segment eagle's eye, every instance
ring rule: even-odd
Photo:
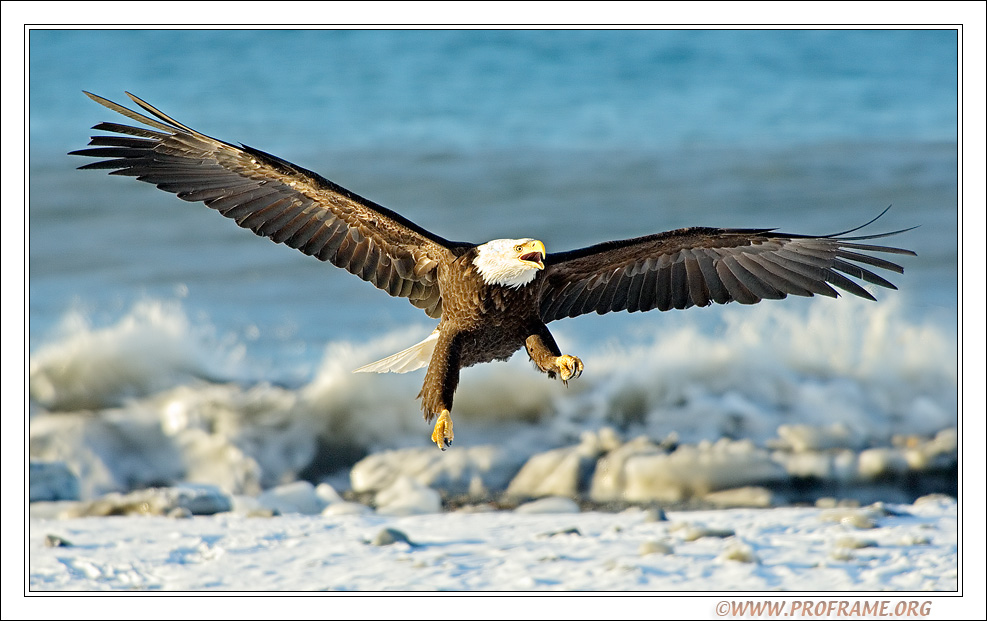
[[[519,252],[523,249],[523,245],[519,245],[521,244],[514,246],[514,250],[517,252]]]

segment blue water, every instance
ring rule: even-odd
[[[129,90],[191,127],[231,142],[243,142],[293,160],[450,238],[479,242],[498,237],[539,237],[553,251],[689,225],[778,227],[786,231],[825,234],[862,224],[889,204],[895,205],[874,231],[922,226],[895,241],[921,254],[906,259],[899,292],[878,291],[879,298],[898,297],[904,318],[930,322],[955,341],[956,275],[956,34],[952,31],[193,31],[40,31],[30,34],[30,334],[32,351],[61,337],[67,317],[84,316],[94,330],[121,320],[141,299],[174,303],[195,326],[208,326],[219,342],[236,341],[270,376],[302,379],[312,374],[327,342],[361,342],[414,325],[428,331],[430,321],[405,301],[393,300],[346,273],[250,234],[208,210],[131,180],[73,168],[84,161],[64,155],[85,145],[95,123],[123,119],[83,97],[83,88],[126,104]],[[663,320],[653,314],[564,321],[558,329],[585,343],[618,338]],[[682,316],[716,319],[718,311],[709,309]]]
[[[35,31],[31,33],[31,134],[34,147],[60,148],[94,117],[94,109],[78,96],[81,89],[114,96],[126,89],[197,124],[245,141],[317,154],[327,149],[480,149],[499,148],[670,149],[706,145],[757,147],[840,141],[956,140],[956,33],[950,31],[142,31]]]

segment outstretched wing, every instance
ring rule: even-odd
[[[70,154],[103,158],[80,169],[111,169],[110,174],[133,176],[188,201],[200,201],[253,232],[349,271],[393,296],[405,297],[435,319],[441,315],[442,303],[436,279],[438,263],[452,260],[472,245],[450,242],[427,231],[395,213],[353,193],[308,170],[246,145],[237,146],[206,136],[178,122],[128,92],[128,96],[155,119],[90,93],[85,93],[93,100],[152,129],[103,122],[92,129],[116,133],[93,137],[88,148]]]
[[[895,289],[895,285],[861,265],[902,273],[903,268],[872,253],[915,255],[911,250],[860,243],[865,240],[887,237],[904,231],[874,235],[850,237],[845,235],[862,227],[850,231],[821,237],[779,233],[763,229],[686,228],[634,239],[608,242],[579,250],[548,255],[545,260],[546,268],[541,274],[541,318],[546,322],[593,312],[667,310],[735,301],[751,305],[765,299],[783,299],[789,294],[804,296],[821,295],[837,298],[838,292],[831,285],[858,296],[873,300],[873,296],[848,275],[879,286]]]

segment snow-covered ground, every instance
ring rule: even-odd
[[[30,590],[253,591],[634,591],[955,591],[957,587],[957,509],[953,498],[928,495],[909,505],[877,505],[866,507],[798,507],[667,512],[634,508],[619,513],[581,512],[569,499],[545,498],[509,511],[494,511],[483,505],[439,514],[396,516],[328,510],[322,515],[287,514],[273,517],[252,517],[241,511],[182,519],[143,516],[30,520]]]
[[[309,384],[296,387],[189,379],[120,398],[92,378],[121,366],[48,364],[74,351],[114,351],[114,347],[77,347],[72,337],[32,355],[32,369],[84,369],[89,405],[63,411],[32,400],[29,546],[26,587],[33,593],[85,591],[344,591],[787,592],[953,592],[962,587],[956,499],[929,491],[954,493],[963,437],[956,425],[956,373],[948,337],[901,319],[892,305],[842,305],[825,312],[847,314],[848,343],[869,343],[855,349],[836,337],[815,307],[806,315],[781,309],[744,319],[726,346],[689,329],[670,332],[619,356],[601,349],[586,356],[601,377],[566,392],[535,383],[524,360],[482,369],[471,378],[473,391],[463,394],[456,446],[442,453],[423,440],[419,416],[408,416],[400,397],[417,389],[401,375],[368,386],[342,344],[328,348],[325,365]],[[312,486],[297,475],[317,454],[319,435],[371,449],[365,458]],[[141,343],[162,324],[151,320],[147,329],[82,330],[82,335],[124,344]],[[534,411],[533,421],[489,416],[493,410]],[[667,353],[707,352],[703,360],[685,366],[685,356]],[[391,545],[373,544],[388,528],[399,532]],[[726,507],[720,510],[676,511],[683,506]],[[533,402],[504,404],[521,392]],[[657,505],[666,508],[668,520],[654,519]],[[155,366],[150,377],[171,377]],[[621,401],[621,388],[637,400]]]

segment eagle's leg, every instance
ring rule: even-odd
[[[526,339],[525,346],[529,356],[539,369],[548,374],[551,379],[558,375],[563,383],[567,385],[568,380],[576,378],[582,373],[584,366],[581,360],[575,356],[563,355],[557,345],[547,327],[542,326],[540,330]]]
[[[439,337],[432,355],[421,391],[419,396],[422,400],[422,407],[425,420],[430,422],[437,417],[431,439],[443,451],[451,445],[454,439],[453,424],[450,411],[460,375],[460,346],[456,334],[451,337],[443,333]]]
[[[443,451],[451,445],[454,437],[453,430],[453,424],[449,410],[443,409],[439,415],[434,427],[431,437],[432,441]]]

